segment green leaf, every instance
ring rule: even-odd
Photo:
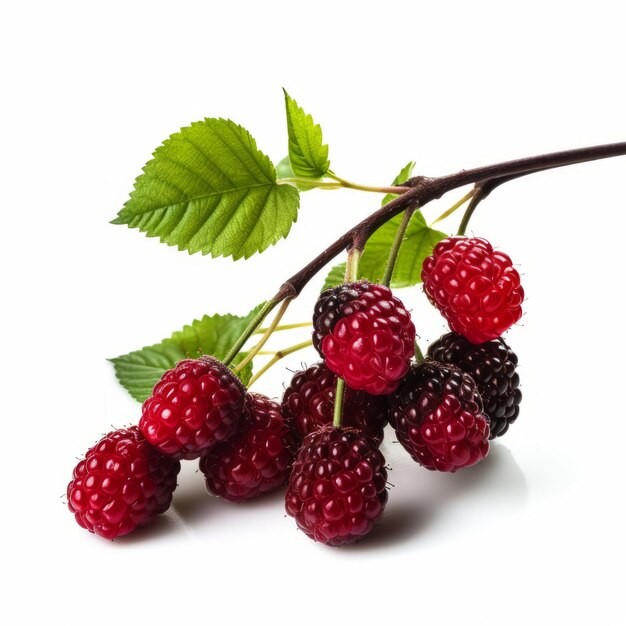
[[[409,287],[421,282],[421,273],[423,262],[431,253],[437,243],[449,235],[429,227],[420,211],[416,210],[409,224],[402,245],[398,254],[391,282],[391,288]],[[359,262],[359,276],[374,282],[380,281],[384,273],[390,249],[394,241],[397,230],[402,220],[402,213],[383,224],[369,239]],[[324,288],[342,283],[345,263],[332,268],[325,281]],[[400,184],[410,178],[414,163],[408,163],[394,180],[392,184]],[[395,196],[389,193],[383,200],[383,204],[389,203]]]
[[[415,165],[415,161],[411,161],[403,167],[399,173],[394,179],[391,186],[401,185],[407,181],[412,175]],[[392,200],[399,196],[396,194],[386,194],[381,202],[381,206],[388,204]]]
[[[154,386],[165,371],[174,367],[177,362],[186,358],[196,358],[202,355],[211,355],[222,360],[234,343],[240,336],[261,307],[260,305],[243,317],[228,314],[222,315],[205,316],[171,335],[159,343],[110,359],[114,366],[116,376],[123,387],[139,402],[143,402],[151,393]],[[243,368],[239,375],[246,385],[252,374],[252,363]],[[235,365],[245,357],[245,353],[240,353],[231,365]]]
[[[343,283],[346,269],[346,262],[334,266],[326,277],[322,290],[323,291],[330,287],[338,285]]]
[[[246,130],[230,120],[208,118],[182,129],[158,147],[138,178],[129,199],[112,224],[126,224],[179,249],[214,256],[231,256],[235,259],[246,258],[269,247],[288,234],[297,217],[299,193],[292,185],[277,185],[275,168],[267,156],[257,149],[256,142]]]
[[[289,156],[285,156],[276,166],[277,178],[292,178],[295,176],[291,167]],[[301,182],[297,182],[295,185],[299,191],[306,191],[314,189],[319,186],[314,182],[308,183]]]
[[[321,127],[313,121],[311,115],[305,113],[303,109],[299,107],[296,101],[289,96],[284,89],[288,135],[289,157],[292,171],[296,176],[316,179],[322,177],[328,172],[330,165],[328,158],[328,146],[323,144]]]
[[[391,288],[399,288],[412,286],[421,282],[421,271],[424,260],[431,254],[434,247],[439,241],[447,237],[446,233],[430,228],[426,223],[421,211],[417,210],[414,214],[405,233],[405,237],[397,257],[391,281]],[[374,282],[380,281],[383,275],[390,249],[395,238],[396,232],[402,220],[402,214],[391,219],[374,233],[367,243],[359,265],[359,273],[363,276]]]

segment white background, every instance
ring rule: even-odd
[[[524,399],[520,419],[483,464],[455,475],[434,475],[413,464],[389,433],[382,448],[392,468],[390,502],[381,526],[361,545],[333,550],[308,540],[283,513],[281,495],[238,507],[206,495],[194,462],[185,465],[171,510],[150,528],[114,543],[101,540],[76,526],[62,496],[77,458],[105,431],[138,421],[140,407],[117,384],[106,358],[152,343],[208,312],[245,313],[348,227],[378,206],[378,196],[348,191],[307,193],[289,239],[247,262],[186,255],[126,228],[109,225],[155,146],[180,127],[209,115],[229,117],[244,125],[276,163],[287,151],[281,85],[322,125],[334,170],[345,178],[385,185],[408,160],[417,160],[417,173],[435,175],[516,157],[626,139],[624,18],[617,2],[314,3],[8,2],[0,15],[3,96],[1,100],[2,243],[2,503],[3,623],[101,624],[240,623],[297,624],[373,623],[470,624],[624,624],[624,440],[624,210],[626,157],[527,177],[497,190],[479,209],[469,228],[509,253],[520,269],[527,294],[524,319],[506,337],[520,357]],[[412,311],[424,344],[446,331],[418,287],[398,293]],[[321,282],[321,275],[290,310],[289,321],[307,320]],[[280,365],[257,388],[277,398],[289,373]],[[424,210],[429,221],[461,195],[460,191]],[[296,332],[273,342],[278,349],[302,339]],[[283,364],[290,367],[316,359],[309,351]],[[457,217],[443,226],[454,231]]]

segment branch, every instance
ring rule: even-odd
[[[489,196],[493,190],[505,183],[536,172],[543,171],[542,169],[536,169],[516,174],[492,178],[479,182],[474,185],[474,192],[470,202],[467,207],[458,228],[457,235],[461,236],[465,235],[466,230],[470,220],[475,210],[482,200]]]
[[[482,193],[484,197],[499,185],[524,175],[569,165],[607,158],[626,155],[626,142],[615,143],[553,153],[495,164],[468,170],[464,170],[447,176],[431,178],[421,176],[410,179],[404,184],[411,189],[393,200],[346,232],[308,264],[284,283],[271,301],[276,302],[297,296],[314,275],[331,260],[343,251],[353,248],[362,250],[369,236],[387,221],[406,209],[420,207],[454,189],[473,183],[482,184]]]

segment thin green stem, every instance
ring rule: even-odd
[[[457,233],[457,235],[461,236],[465,235],[469,222],[474,212],[478,205],[486,196],[482,189],[476,188],[473,196],[469,204],[466,209],[459,226]]]
[[[327,174],[328,177],[333,179],[339,183],[341,187],[359,190],[363,191],[399,195],[410,190],[410,187],[404,186],[374,186],[358,184],[344,179],[329,171]]]
[[[283,301],[273,321],[268,327],[258,343],[254,346],[246,356],[237,366],[234,370],[236,374],[251,361],[254,357],[263,347],[280,322],[290,303],[291,299],[288,298]]]
[[[277,184],[287,184],[295,186],[299,185],[307,185],[308,187],[315,188],[333,190],[342,188],[344,185],[338,182],[334,182],[298,177],[288,177],[286,178],[277,179]]]
[[[265,303],[233,346],[227,354],[223,362],[227,365],[229,365],[252,334],[254,334],[256,330],[267,316],[279,302],[279,300],[271,299]]]
[[[410,207],[404,212],[402,220],[396,232],[395,238],[390,250],[383,276],[381,281],[383,285],[389,286],[395,266],[398,254],[402,243],[404,239],[405,233],[415,210],[415,207]]]
[[[476,188],[473,188],[453,205],[432,222],[431,226],[445,219],[466,203],[469,200],[473,198],[476,193]]]
[[[337,377],[334,409],[333,422],[333,426],[337,428],[341,427],[342,409],[345,384],[343,378]]]
[[[307,341],[297,344],[288,348],[282,349],[274,353],[274,357],[256,373],[250,380],[248,384],[248,389],[266,372],[274,365],[283,358],[293,353],[306,348],[312,345],[312,340],[307,340]]]
[[[275,332],[294,329],[312,326],[312,322],[302,322],[300,323],[296,323],[290,324],[280,325],[275,328]],[[253,334],[264,334],[267,330],[267,328],[258,328]]]
[[[414,348],[416,360],[418,364],[420,364],[424,363],[425,359],[425,358],[417,341],[416,339],[414,343]]]

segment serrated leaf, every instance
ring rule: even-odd
[[[110,359],[114,366],[116,376],[123,387],[139,402],[143,402],[151,393],[154,386],[165,371],[172,368],[179,360],[187,358],[196,358],[203,355],[211,355],[223,360],[228,351],[239,337],[262,306],[261,304],[244,317],[227,314],[223,315],[204,316],[201,320],[195,320],[159,343]],[[252,374],[252,364],[248,363],[238,375],[246,385]],[[244,358],[245,353],[240,353],[231,365],[235,365]]]
[[[410,221],[397,257],[391,281],[391,288],[399,288],[412,286],[421,282],[421,271],[424,259],[430,255],[435,245],[449,235],[429,227],[420,211],[416,210]],[[382,279],[391,247],[394,241],[397,230],[402,220],[402,214],[399,214],[380,227],[368,240],[359,263],[359,276],[376,283]],[[345,263],[332,268],[324,284],[324,289],[342,283]],[[414,165],[413,161],[405,166],[394,180],[393,185],[401,184],[411,176]],[[382,200],[384,205],[397,196],[389,194]]]
[[[277,185],[275,169],[269,158],[258,149],[255,141],[245,129],[229,120],[208,118],[176,132],[157,149],[136,180],[133,192],[113,223],[126,224],[179,249],[214,256],[231,256],[235,259],[246,258],[265,249],[287,235],[296,220],[300,194],[292,185]]]
[[[321,127],[313,121],[312,116],[305,113],[303,109],[299,107],[296,101],[283,89],[285,97],[288,135],[289,158],[292,171],[297,176],[316,179],[322,177],[328,172],[330,165],[328,158],[328,146],[323,144]]]

